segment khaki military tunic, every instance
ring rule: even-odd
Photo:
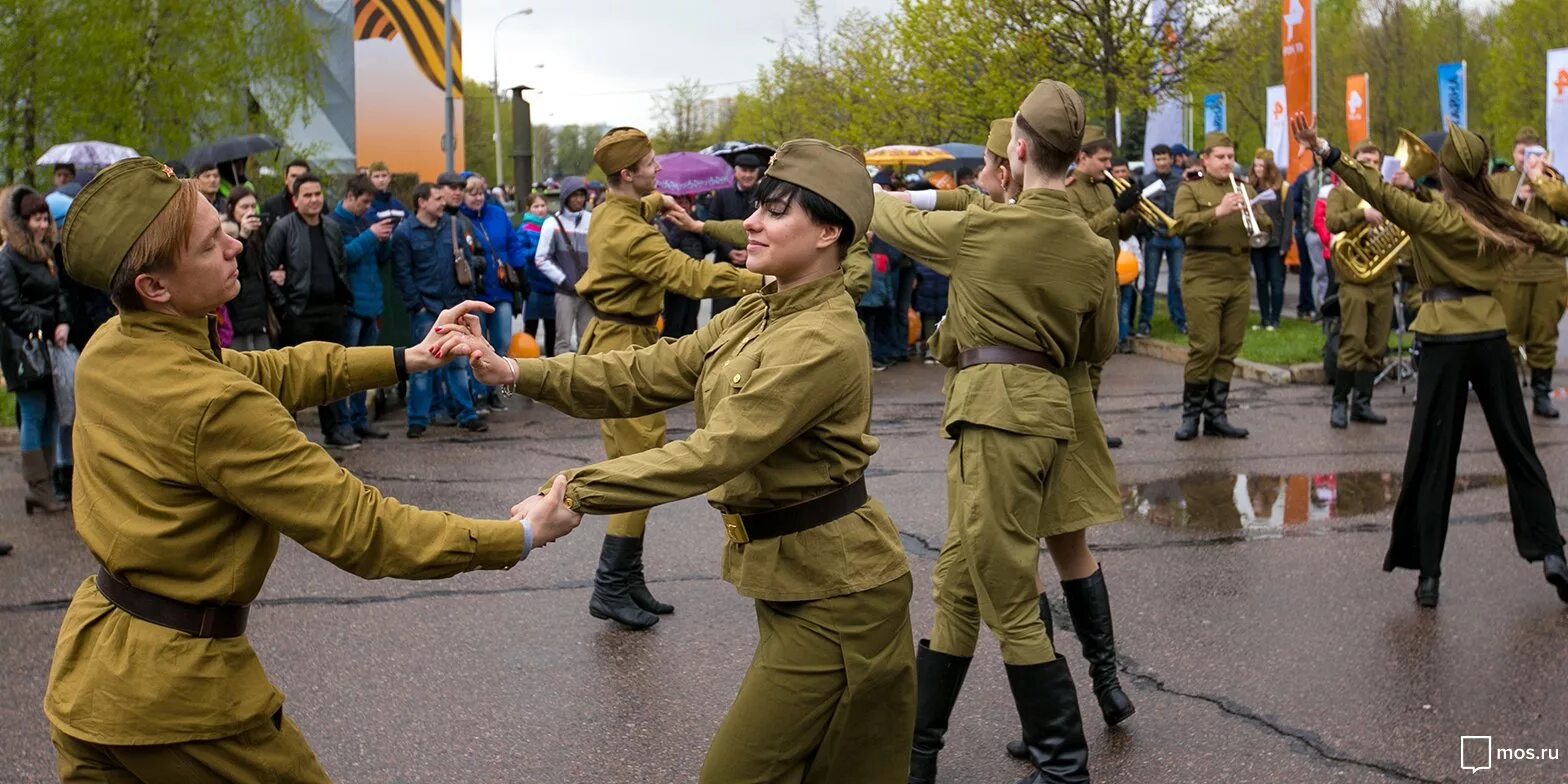
[[[73,495],[76,530],[97,562],[135,588],[191,604],[246,604],[257,598],[274,558],[280,536],[287,536],[322,558],[361,577],[439,578],[474,569],[509,569],[522,554],[523,534],[517,522],[476,520],[405,506],[361,482],[300,433],[290,412],[398,381],[392,348],[309,343],[276,352],[219,352],[208,321],[134,311],[112,319],[98,331],[79,360],[75,441],[76,467]],[[283,702],[246,638],[198,639],[130,616],[107,603],[91,576],[81,583],[63,619],[44,701],[45,715],[79,752],[85,744],[132,745],[177,744],[226,738],[259,729],[272,740],[286,726],[273,724]],[[293,729],[294,754],[282,757],[291,766],[310,751]],[[255,777],[278,771],[255,758]],[[183,781],[182,775],[153,776],[145,780]],[[311,758],[306,771],[320,771]]]
[[[1245,335],[1252,296],[1249,240],[1240,209],[1219,219],[1214,212],[1224,196],[1232,192],[1229,182],[1206,177],[1182,183],[1176,192],[1175,209],[1176,233],[1185,240],[1186,248],[1181,277],[1183,300],[1188,322],[1189,354],[1184,373],[1186,383],[1231,382],[1234,371],[1234,361],[1239,352]],[[1273,227],[1270,218],[1260,210],[1253,210],[1261,231],[1268,232]],[[1255,195],[1249,186],[1242,185],[1249,200]]]
[[[1039,619],[1036,577],[1042,514],[1065,448],[1077,434],[1071,388],[1064,371],[1012,364],[985,364],[959,369],[953,361],[958,353],[971,348],[1006,346],[1044,353],[1058,369],[1105,358],[1086,354],[1085,335],[1115,337],[1114,312],[1101,312],[1113,279],[1114,250],[1076,215],[1062,190],[1024,190],[1015,204],[926,213],[891,198],[877,198],[872,227],[877,236],[950,278],[948,313],[939,331],[938,355],[949,367],[945,385],[944,433],[955,440],[948,459],[949,525],[934,577],[938,610],[930,647],[948,655],[972,656],[981,619],[1000,640],[1005,662],[1022,665],[1051,661],[1055,655]]]
[[[1135,212],[1120,213],[1115,206],[1115,194],[1111,189],[1108,179],[1102,175],[1100,179],[1091,181],[1088,177],[1074,177],[1073,183],[1065,190],[1069,201],[1075,209],[1088,223],[1092,231],[1111,242],[1114,246],[1119,248],[1119,242],[1132,236],[1137,226],[1138,218]]]
[[[1492,294],[1500,283],[1505,265],[1494,250],[1482,247],[1480,239],[1458,212],[1439,197],[1428,202],[1383,182],[1378,173],[1343,156],[1332,167],[1346,186],[1362,196],[1370,205],[1411,235],[1411,259],[1424,291],[1440,286],[1470,288],[1482,295],[1424,303],[1410,329],[1422,335],[1447,337],[1505,334],[1507,322],[1503,310]],[[1529,218],[1544,239],[1540,251],[1556,255],[1568,255],[1568,229]]]
[[[1516,352],[1523,347],[1530,368],[1550,369],[1555,366],[1558,341],[1558,325],[1562,317],[1564,296],[1568,289],[1568,270],[1562,256],[1538,251],[1516,259],[1504,270],[1500,284],[1493,292],[1506,315],[1509,344]],[[1526,214],[1537,220],[1554,224],[1568,217],[1568,199],[1562,187],[1548,184],[1536,189],[1541,191],[1520,206]],[[1522,174],[1515,170],[1490,175],[1490,183],[1498,198],[1511,204]]]
[[[521,362],[517,391],[579,417],[635,417],[693,402],[698,427],[686,440],[565,472],[567,506],[592,515],[646,508],[704,493],[717,511],[740,514],[774,510],[816,498],[861,478],[879,443],[869,432],[872,396],[869,347],[841,278],[835,275],[782,292],[773,283],[760,295],[746,297],[691,335],[638,349]],[[913,728],[914,658],[908,611],[911,582],[898,531],[880,503],[871,499],[849,516],[796,533],[724,546],[722,575],[743,595],[757,599],[760,645],[735,703],[714,741],[702,774],[702,782],[767,781],[804,781],[904,783]],[[716,532],[724,530],[716,513],[709,523]]]
[[[1398,277],[1397,266],[1391,265],[1375,279],[1366,283],[1350,283],[1343,263],[1337,256],[1333,258],[1339,283],[1338,296],[1340,307],[1340,339],[1336,367],[1349,372],[1375,372],[1381,370],[1392,321],[1394,305],[1394,284]],[[1338,234],[1366,224],[1365,214],[1360,206],[1362,198],[1346,187],[1336,187],[1329,193],[1325,221],[1330,232]]]
[[[713,264],[696,260],[673,248],[649,222],[662,208],[662,197],[655,193],[639,200],[611,193],[594,212],[587,239],[590,264],[576,286],[578,292],[599,314],[648,320],[648,326],[622,323],[599,317],[592,319],[579,344],[580,353],[591,354],[649,345],[660,339],[654,322],[662,311],[666,290],[691,298],[739,296],[759,290],[762,284],[761,276],[728,264]],[[607,456],[616,457],[656,448],[664,443],[665,421],[662,413],[643,417],[606,419],[600,425]],[[641,537],[648,513],[644,508],[611,517],[609,535]]]

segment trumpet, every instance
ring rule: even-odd
[[[1157,181],[1150,186],[1152,194],[1146,190],[1139,198],[1137,208],[1140,219],[1150,226],[1163,229],[1169,234],[1175,235],[1175,220],[1166,213],[1149,199],[1148,195],[1156,195],[1166,190],[1163,181]],[[1118,196],[1134,185],[1113,175],[1107,174],[1107,180],[1113,192]]]
[[[1244,187],[1237,181],[1233,173],[1228,176],[1233,192],[1241,196],[1243,200],[1243,206],[1241,213],[1243,224],[1249,236],[1249,245],[1254,248],[1261,248],[1266,246],[1270,239],[1270,235],[1262,231]]]

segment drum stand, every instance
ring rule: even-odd
[[[1407,329],[1405,309],[1402,294],[1396,287],[1395,317],[1396,331],[1396,350],[1395,361],[1387,366],[1376,377],[1373,383],[1380,383],[1390,378],[1400,381],[1402,394],[1407,393],[1406,382],[1416,376],[1416,368],[1409,358],[1406,348]]]

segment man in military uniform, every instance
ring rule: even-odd
[[[763,277],[732,265],[700,262],[671,247],[649,221],[667,206],[665,198],[655,192],[655,177],[659,169],[650,141],[640,130],[622,127],[610,130],[596,145],[593,158],[608,177],[607,200],[594,211],[587,238],[591,263],[576,285],[577,292],[592,308],[594,316],[580,341],[579,352],[591,354],[648,346],[659,339],[657,326],[666,290],[694,299],[744,295],[761,289]],[[612,619],[634,630],[648,627],[674,608],[653,598],[645,585],[641,558],[647,510],[611,515],[589,606],[593,617]],[[643,417],[603,419],[600,427],[608,458],[640,453],[664,444],[665,416],[661,413]]]
[[[1387,424],[1387,419],[1373,410],[1370,404],[1377,373],[1381,370],[1392,320],[1394,303],[1393,285],[1399,275],[1391,263],[1372,280],[1358,282],[1341,253],[1331,256],[1339,286],[1338,295],[1341,329],[1330,421],[1332,427],[1342,429],[1348,427],[1348,420],[1376,424]],[[1383,226],[1384,217],[1348,188],[1339,187],[1331,190],[1326,207],[1326,223],[1330,233],[1339,234],[1364,225]],[[1380,171],[1383,155],[1371,140],[1363,140],[1354,150],[1355,160]],[[1355,395],[1353,405],[1349,398],[1353,387]]]
[[[876,235],[951,278],[949,313],[935,340],[937,359],[948,368],[943,432],[955,441],[948,459],[949,524],[934,576],[937,614],[931,637],[917,651],[918,700],[910,782],[931,782],[951,712],[975,649],[982,619],[1000,642],[1029,757],[1042,781],[1087,781],[1087,753],[1074,687],[1065,660],[1053,648],[1039,614],[1037,575],[1041,511],[1077,430],[1065,371],[1083,360],[1085,335],[1106,351],[1089,359],[1102,361],[1115,346],[1115,310],[1101,311],[1113,282],[1113,249],[1094,234],[1072,208],[1064,191],[1067,170],[1083,140],[1083,107],[1079,96],[1067,85],[1047,79],[1036,85],[1015,116],[1008,146],[1011,171],[1023,181],[1016,204],[926,213],[891,197],[878,197],[872,223]]]
[[[1243,343],[1251,301],[1249,236],[1243,220],[1243,210],[1251,210],[1260,231],[1266,233],[1273,225],[1267,216],[1249,204],[1254,193],[1243,185],[1240,193],[1231,186],[1235,154],[1233,141],[1224,133],[1208,133],[1199,159],[1203,177],[1180,185],[1175,204],[1176,230],[1187,243],[1181,283],[1187,316],[1190,347],[1184,375],[1182,424],[1175,433],[1176,441],[1189,441],[1198,434],[1201,417],[1203,434],[1231,438],[1246,438],[1248,430],[1230,424],[1226,413],[1235,359]]]
[[[1505,269],[1501,283],[1493,293],[1506,315],[1509,346],[1517,353],[1522,348],[1529,371],[1534,415],[1556,419],[1560,414],[1550,400],[1558,339],[1558,324],[1563,314],[1564,293],[1568,288],[1568,273],[1562,257],[1534,250]],[[1514,169],[1491,175],[1490,182],[1499,199],[1509,202],[1534,218],[1551,224],[1568,218],[1568,211],[1554,205],[1536,193],[1529,182],[1521,182],[1527,149],[1541,145],[1540,136],[1533,129],[1523,128],[1515,135],[1513,151]]]

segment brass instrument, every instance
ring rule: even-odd
[[[1244,227],[1249,236],[1249,243],[1252,248],[1266,247],[1271,238],[1269,234],[1261,230],[1254,209],[1244,187],[1236,180],[1232,172],[1229,176],[1232,191],[1242,196],[1243,204],[1241,212]]]
[[[1368,284],[1379,278],[1404,254],[1411,241],[1407,233],[1386,219],[1379,224],[1364,223],[1334,236],[1331,242],[1331,260],[1340,281],[1355,284]],[[1436,155],[1420,138],[1408,130],[1399,129],[1399,142],[1393,157],[1413,180],[1420,180],[1435,171],[1437,163]],[[1363,198],[1356,209],[1363,210],[1370,206]]]
[[[1171,235],[1175,235],[1175,220],[1155,204],[1145,195],[1140,195],[1137,208],[1140,219],[1150,226],[1156,228],[1161,228]],[[1118,196],[1128,188],[1133,187],[1130,183],[1107,173],[1107,179],[1112,190]],[[1160,186],[1160,191],[1164,190],[1163,181],[1156,181]]]

